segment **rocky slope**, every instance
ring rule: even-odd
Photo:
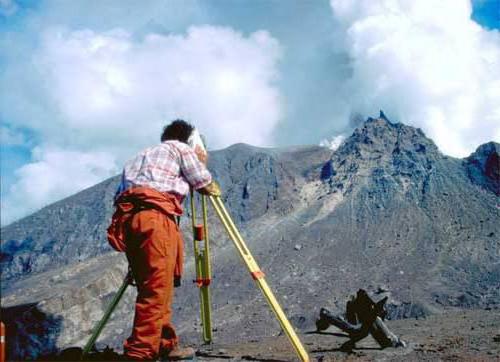
[[[457,159],[441,154],[433,143],[418,129],[390,122],[382,115],[376,119],[370,119],[353,133],[336,151],[314,146],[277,149],[266,149],[240,144],[212,153],[209,166],[222,186],[225,202],[294,325],[301,330],[310,329],[321,305],[332,309],[343,308],[346,296],[361,288],[389,295],[390,318],[418,317],[452,308],[477,308],[498,309],[500,305],[499,196],[499,144],[492,142],[482,146],[467,159]],[[10,356],[30,358],[57,348],[83,344],[124,276],[126,267],[124,257],[111,251],[106,242],[104,233],[112,210],[112,198],[118,178],[113,178],[50,206],[2,230],[2,319],[6,319],[12,335],[9,345]],[[210,218],[212,227],[214,280],[212,285],[215,337],[220,343],[252,340],[279,334],[279,328],[212,212]],[[188,217],[182,221],[188,248],[185,283],[177,292],[175,318],[179,331],[189,343],[199,341],[198,292],[190,282],[193,272]],[[134,293],[131,287],[98,343],[118,347],[128,332],[132,318]]]

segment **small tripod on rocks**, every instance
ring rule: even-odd
[[[334,325],[349,335],[350,339],[341,346],[340,350],[348,352],[352,351],[355,347],[356,342],[360,341],[370,334],[377,341],[381,348],[392,347],[406,347],[406,343],[389,330],[383,321],[386,314],[384,307],[388,297],[384,298],[378,302],[374,302],[368,295],[365,290],[360,289],[357,293],[346,305],[345,319],[342,315],[335,315],[325,308],[321,308],[319,318],[316,322],[317,332],[325,331],[330,325]]]

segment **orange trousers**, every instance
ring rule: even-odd
[[[126,236],[127,248],[126,252],[137,287],[138,293],[136,301],[134,323],[131,335],[124,343],[124,351],[127,356],[139,359],[156,359],[161,351],[171,349],[179,342],[171,321],[172,311],[171,307],[173,298],[174,284],[174,270],[176,262],[180,235],[179,229],[173,218],[168,216],[156,209],[148,209],[137,212],[131,219]]]

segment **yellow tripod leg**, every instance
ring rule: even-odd
[[[203,232],[201,236],[197,229],[199,227],[196,223],[196,211],[194,197],[194,192],[191,191],[191,212],[193,232],[193,239],[195,262],[196,279],[195,281],[200,289],[200,315],[203,331],[203,339],[205,343],[211,343],[212,339],[211,314],[211,308],[209,288],[211,277],[209,253],[206,207],[206,202],[202,197],[203,225]],[[204,248],[201,250],[197,242],[204,241]]]
[[[250,272],[277,318],[282,328],[285,332],[301,361],[309,361],[309,357],[306,351],[271,290],[266,281],[263,273],[248,249],[238,230],[233,222],[224,205],[219,197],[209,196],[211,202],[216,212],[229,235],[233,241],[239,253]]]
[[[211,343],[212,339],[211,307],[209,287],[211,280],[210,252],[208,232],[208,219],[206,201],[206,197],[201,194],[201,202],[203,218],[203,226],[204,248],[202,255],[202,263],[201,267],[203,283],[200,289],[201,297],[203,299],[202,308],[204,309],[203,316],[204,314],[203,327],[203,334],[205,343]]]

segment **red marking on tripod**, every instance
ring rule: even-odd
[[[204,240],[204,229],[203,225],[195,225],[194,228],[194,236],[195,240],[200,241]]]
[[[205,279],[197,279],[192,281],[197,284],[198,287],[209,286],[211,282],[211,279],[209,278]]]
[[[258,270],[250,273],[253,279],[255,280],[260,279],[265,277],[264,271],[263,273],[261,270]]]

